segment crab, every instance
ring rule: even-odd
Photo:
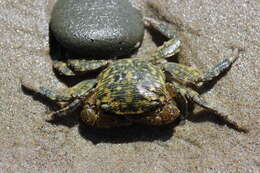
[[[61,91],[54,91],[42,86],[35,85],[28,81],[22,80],[22,86],[51,100],[61,105],[61,109],[51,113],[51,116],[62,116],[80,107],[82,110],[80,115],[82,120],[86,125],[101,128],[107,128],[124,126],[128,126],[133,124],[160,125],[164,125],[172,123],[179,117],[184,120],[189,115],[187,103],[192,102],[215,113],[239,131],[248,131],[244,127],[233,121],[227,113],[219,111],[214,104],[207,102],[196,89],[217,77],[223,72],[229,69],[238,56],[239,52],[238,48],[233,49],[233,56],[223,60],[211,68],[205,74],[192,67],[173,62],[167,61],[180,51],[181,45],[181,41],[173,30],[169,29],[169,25],[150,18],[145,18],[146,25],[155,29],[168,38],[166,42],[155,50],[150,56],[145,57],[131,58],[112,60],[111,59],[101,60],[71,59],[66,62],[55,62],[53,67],[65,76],[84,74],[98,70],[102,71],[98,75],[96,79],[86,79],[72,87]],[[184,99],[183,111],[180,111],[177,97]]]

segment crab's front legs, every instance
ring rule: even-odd
[[[61,61],[54,61],[53,66],[54,69],[61,75],[70,76],[74,76],[88,73],[89,72],[93,72],[101,69],[108,66],[112,61],[113,60],[95,60],[77,59],[69,59],[65,62]]]

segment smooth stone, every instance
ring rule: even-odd
[[[128,0],[58,0],[54,7],[50,24],[53,35],[60,43],[62,45],[69,50],[77,54],[87,56],[110,56],[108,57],[124,55],[139,47],[143,39],[144,31],[144,25],[142,20],[142,16],[138,10],[134,8]]]

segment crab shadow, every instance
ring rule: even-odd
[[[191,114],[187,119],[187,120],[192,122],[194,123],[211,122],[220,126],[227,126],[229,128],[239,132],[244,132],[238,129],[232,124],[228,122],[221,117],[219,115],[208,110],[203,110],[199,112],[198,112],[195,114]]]
[[[104,143],[115,143],[113,144],[122,143],[128,143],[140,141],[146,141],[150,142],[155,141],[166,141],[170,139],[174,135],[175,131],[175,127],[183,125],[179,118],[171,124],[162,126],[135,125],[125,127],[111,128],[104,129],[86,126],[80,119],[78,115],[75,119],[75,114],[79,115],[80,112],[74,113],[74,119],[68,116],[64,119],[57,119],[49,123],[68,126],[70,127],[79,124],[78,127],[79,134],[85,139],[92,142],[93,144]],[[211,122],[218,125],[222,126],[226,125],[230,128],[236,130],[235,127],[222,119],[216,114],[211,112],[207,110],[203,110],[195,114],[192,114],[186,119],[194,123]]]
[[[47,121],[47,122],[57,126],[66,126],[70,128],[78,125],[78,130],[80,135],[85,139],[92,142],[93,144],[102,143],[126,143],[140,141],[156,141],[154,140],[166,141],[170,139],[173,135],[175,131],[174,132],[174,127],[179,124],[179,119],[169,125],[157,126],[142,125],[136,124],[128,126],[123,127],[107,128],[99,128],[87,126],[85,123],[81,121],[80,116],[80,108],[74,112],[66,115],[62,117],[53,117],[53,119]]]
[[[79,122],[79,132],[81,136],[87,140],[91,140],[93,144],[102,143],[127,143],[139,141],[156,141],[154,140],[166,141],[170,139],[174,133],[174,125],[158,126],[134,125],[126,127],[112,128],[106,129],[102,129],[91,127],[86,126],[83,122]]]
[[[60,118],[49,122],[56,125],[63,125],[71,127],[79,123],[78,128],[79,134],[85,139],[92,142],[93,144],[104,143],[115,143],[113,144],[122,143],[127,143],[141,141],[150,141],[148,142],[157,141],[166,141],[170,139],[174,135],[175,131],[175,127],[182,125],[184,125],[180,119],[180,118],[176,119],[172,124],[160,126],[138,125],[139,124],[124,127],[112,128],[106,128],[104,129],[87,126],[81,121],[79,117],[80,111],[78,111],[73,114],[73,118],[69,116],[61,119]],[[191,114],[187,119],[189,121],[194,123],[211,122],[218,125],[223,126],[227,125],[230,128],[236,130],[234,126],[225,121],[216,114],[211,112],[207,110],[203,110],[195,114]]]

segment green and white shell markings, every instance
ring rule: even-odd
[[[161,69],[158,67],[141,59],[127,59],[125,60],[120,60],[115,63],[104,70],[99,76],[97,86],[97,105],[100,105],[101,109],[110,112],[121,115],[128,114],[141,114],[157,110],[161,106],[165,104],[166,98],[167,93],[165,85],[165,76]]]

